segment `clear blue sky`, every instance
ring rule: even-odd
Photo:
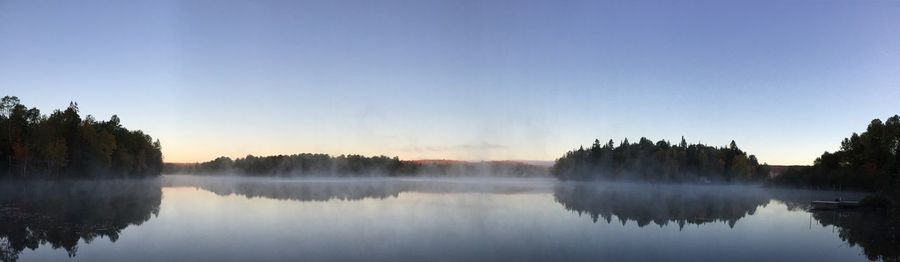
[[[77,100],[83,112],[104,120],[117,113],[128,128],[141,129],[161,140],[166,161],[201,161],[215,157],[304,152],[383,154],[409,159],[438,158],[475,160],[508,159],[550,160],[593,139],[651,138],[677,141],[683,135],[690,141],[723,146],[734,138],[739,146],[771,164],[809,164],[825,150],[834,151],[843,137],[862,130],[871,119],[900,114],[900,1],[522,1],[339,0],[293,1],[0,1],[0,93],[19,96],[26,105],[40,107],[45,113]]]

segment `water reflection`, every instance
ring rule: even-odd
[[[900,261],[900,210],[875,210],[863,208],[864,209],[836,210],[828,210],[808,211],[813,220],[823,227],[830,227],[838,233],[839,238],[851,246],[859,246],[868,259],[874,261]],[[772,199],[784,203],[790,210],[799,211],[811,210],[810,201],[817,200],[840,198],[852,200],[861,199],[866,195],[862,193],[846,192],[777,189],[768,191]]]
[[[106,238],[113,242],[117,240],[121,231],[130,225],[139,225],[158,213],[162,194],[160,183],[157,179],[144,180],[84,181],[38,182],[7,182],[0,185],[0,261],[16,261],[24,249],[35,249],[42,245],[49,245],[54,249],[63,248],[71,258],[77,254],[79,239],[88,244],[98,238]]]
[[[551,187],[553,181],[546,179],[441,179],[419,178],[383,178],[361,179],[270,179],[264,178],[167,176],[164,182],[166,186],[177,187],[196,187],[224,196],[235,194],[251,198],[259,197],[282,200],[315,201],[341,200],[348,201],[360,200],[369,198],[374,199],[396,198],[400,193],[407,192],[438,193],[487,193],[504,194],[536,192],[544,192]]]
[[[651,223],[661,226],[674,222],[681,228],[686,224],[701,224],[715,222],[725,222],[732,228],[738,220],[748,215],[753,215],[757,207],[767,204],[769,200],[763,189],[756,187],[734,186],[700,186],[621,184],[575,183],[560,183],[555,187],[554,198],[568,210],[586,214],[595,222],[601,218],[608,223],[612,222],[614,215],[623,226],[628,220],[635,221],[641,228]]]
[[[811,214],[822,226],[833,226],[838,230],[840,238],[852,246],[858,245],[862,248],[867,258],[874,261],[900,261],[900,216],[894,211],[816,211]]]
[[[791,211],[806,211],[810,209],[810,201],[833,198],[838,196],[853,199],[860,199],[864,194],[856,193],[778,189],[740,186],[701,186],[622,184],[576,183],[559,183],[554,190],[554,199],[567,209],[580,215],[587,214],[595,223],[601,219],[610,224],[614,218],[624,225],[629,221],[634,221],[640,228],[652,223],[663,227],[673,222],[681,229],[686,224],[700,225],[715,222],[726,222],[732,229],[741,218],[753,215],[759,207],[763,207],[774,201],[784,204]],[[851,246],[860,246],[868,259],[875,261],[900,261],[900,218],[896,211],[870,210],[860,209],[858,210],[845,210],[811,211],[811,216],[821,227],[833,227],[841,239]]]
[[[619,260],[647,260],[774,259],[849,260],[866,259],[893,261],[898,260],[898,215],[867,212],[806,212],[810,200],[835,198],[833,192],[770,189],[752,186],[700,186],[570,182],[560,183],[544,179],[302,179],[298,180],[230,177],[165,176],[155,180],[82,181],[0,184],[0,253],[3,261],[38,259],[58,260],[66,255],[46,253],[50,248],[66,250],[73,257],[82,248],[76,260],[132,260],[133,256],[149,260],[288,260],[303,257],[313,260],[357,260],[365,258],[382,261],[421,260],[438,257],[450,260],[593,260],[601,256]],[[843,197],[851,199],[862,196],[844,193]],[[93,241],[104,237],[115,243]],[[48,245],[37,252],[22,252]],[[256,243],[251,250],[245,247],[247,242]],[[193,245],[185,245],[184,239],[191,239]]]

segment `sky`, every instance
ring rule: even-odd
[[[49,113],[75,100],[83,113],[103,120],[116,113],[128,129],[140,129],[161,140],[165,162],[202,162],[220,156],[270,155],[309,152],[398,156],[402,159],[520,160],[552,160],[581,145],[590,145],[593,140],[652,138],[724,146],[734,139],[741,148],[770,164],[809,164],[824,151],[836,151],[842,138],[864,130],[870,120],[900,114],[900,1],[754,0],[677,1],[387,0],[239,1],[226,0],[44,1],[0,0],[0,95],[17,95],[23,103]]]

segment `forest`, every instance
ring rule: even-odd
[[[840,143],[840,149],[833,153],[825,152],[815,160],[812,166],[789,168],[770,182],[774,184],[781,185],[830,189],[837,188],[878,192],[893,195],[893,199],[900,200],[900,156],[897,151],[900,146],[900,116],[894,115],[883,122],[879,119],[875,119],[870,122],[865,131],[860,134],[854,133]]]
[[[738,147],[733,140],[728,147],[713,147],[700,144],[688,144],[682,136],[680,144],[672,145],[669,141],[661,140],[655,143],[643,137],[636,143],[630,143],[626,137],[617,147],[612,140],[602,145],[598,138],[588,149],[582,147],[568,152],[556,161],[552,169],[553,174],[558,178],[564,180],[589,180],[593,179],[686,182],[719,182],[762,181],[768,176],[769,170],[767,164],[760,164],[754,155],[748,155]]]
[[[393,176],[411,173],[411,166],[395,157],[379,156],[369,157],[358,155],[342,155],[335,157],[325,154],[302,153],[304,154],[266,156],[260,157],[249,155],[242,158],[232,159],[228,157],[220,157],[207,162],[192,164],[180,164],[170,163],[166,165],[166,173],[201,174],[227,174],[231,173],[244,175],[257,176],[280,175],[341,176],[382,175]]]
[[[378,176],[483,176],[528,177],[549,176],[547,168],[539,166],[511,161],[488,161],[476,162],[454,161],[429,161],[401,160],[397,157],[379,156],[345,155],[333,156],[326,154],[303,153],[301,154],[265,156],[257,156],[249,155],[242,158],[232,159],[228,157],[220,157],[207,162],[197,163],[167,163],[165,167],[165,173],[174,174],[209,174],[213,175],[232,174],[255,176],[318,176],[341,177]]]
[[[0,102],[0,178],[59,177],[136,177],[158,175],[162,170],[162,156],[160,142],[139,130],[131,131],[121,125],[119,117],[114,115],[107,121],[97,121],[92,115],[81,118],[77,103],[71,102],[65,110],[54,110],[49,116],[41,114],[39,109],[26,107],[16,96],[4,96]]]

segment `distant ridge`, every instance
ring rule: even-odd
[[[456,160],[450,159],[420,159],[416,160],[404,160],[410,162],[422,164],[465,164],[482,163],[505,164],[521,164],[537,166],[544,167],[551,167],[554,163],[554,161],[546,160],[501,160],[479,161]],[[193,165],[199,162],[167,162],[164,164],[169,165],[181,166],[184,165]]]
[[[302,153],[290,155],[258,156],[249,155],[242,158],[232,159],[228,157],[220,157],[210,161],[194,163],[165,163],[165,170],[166,174],[240,174],[258,176],[374,176],[492,176],[515,177],[550,177],[551,162],[547,161],[502,160],[488,161],[472,161],[440,159],[401,160],[397,157],[378,156],[346,155],[332,156],[325,154]]]
[[[551,167],[554,163],[554,161],[542,160],[500,160],[478,161],[457,160],[447,159],[421,159],[417,160],[408,160],[411,162],[423,164],[468,164],[479,163],[502,164],[520,164],[537,166],[546,167]]]

